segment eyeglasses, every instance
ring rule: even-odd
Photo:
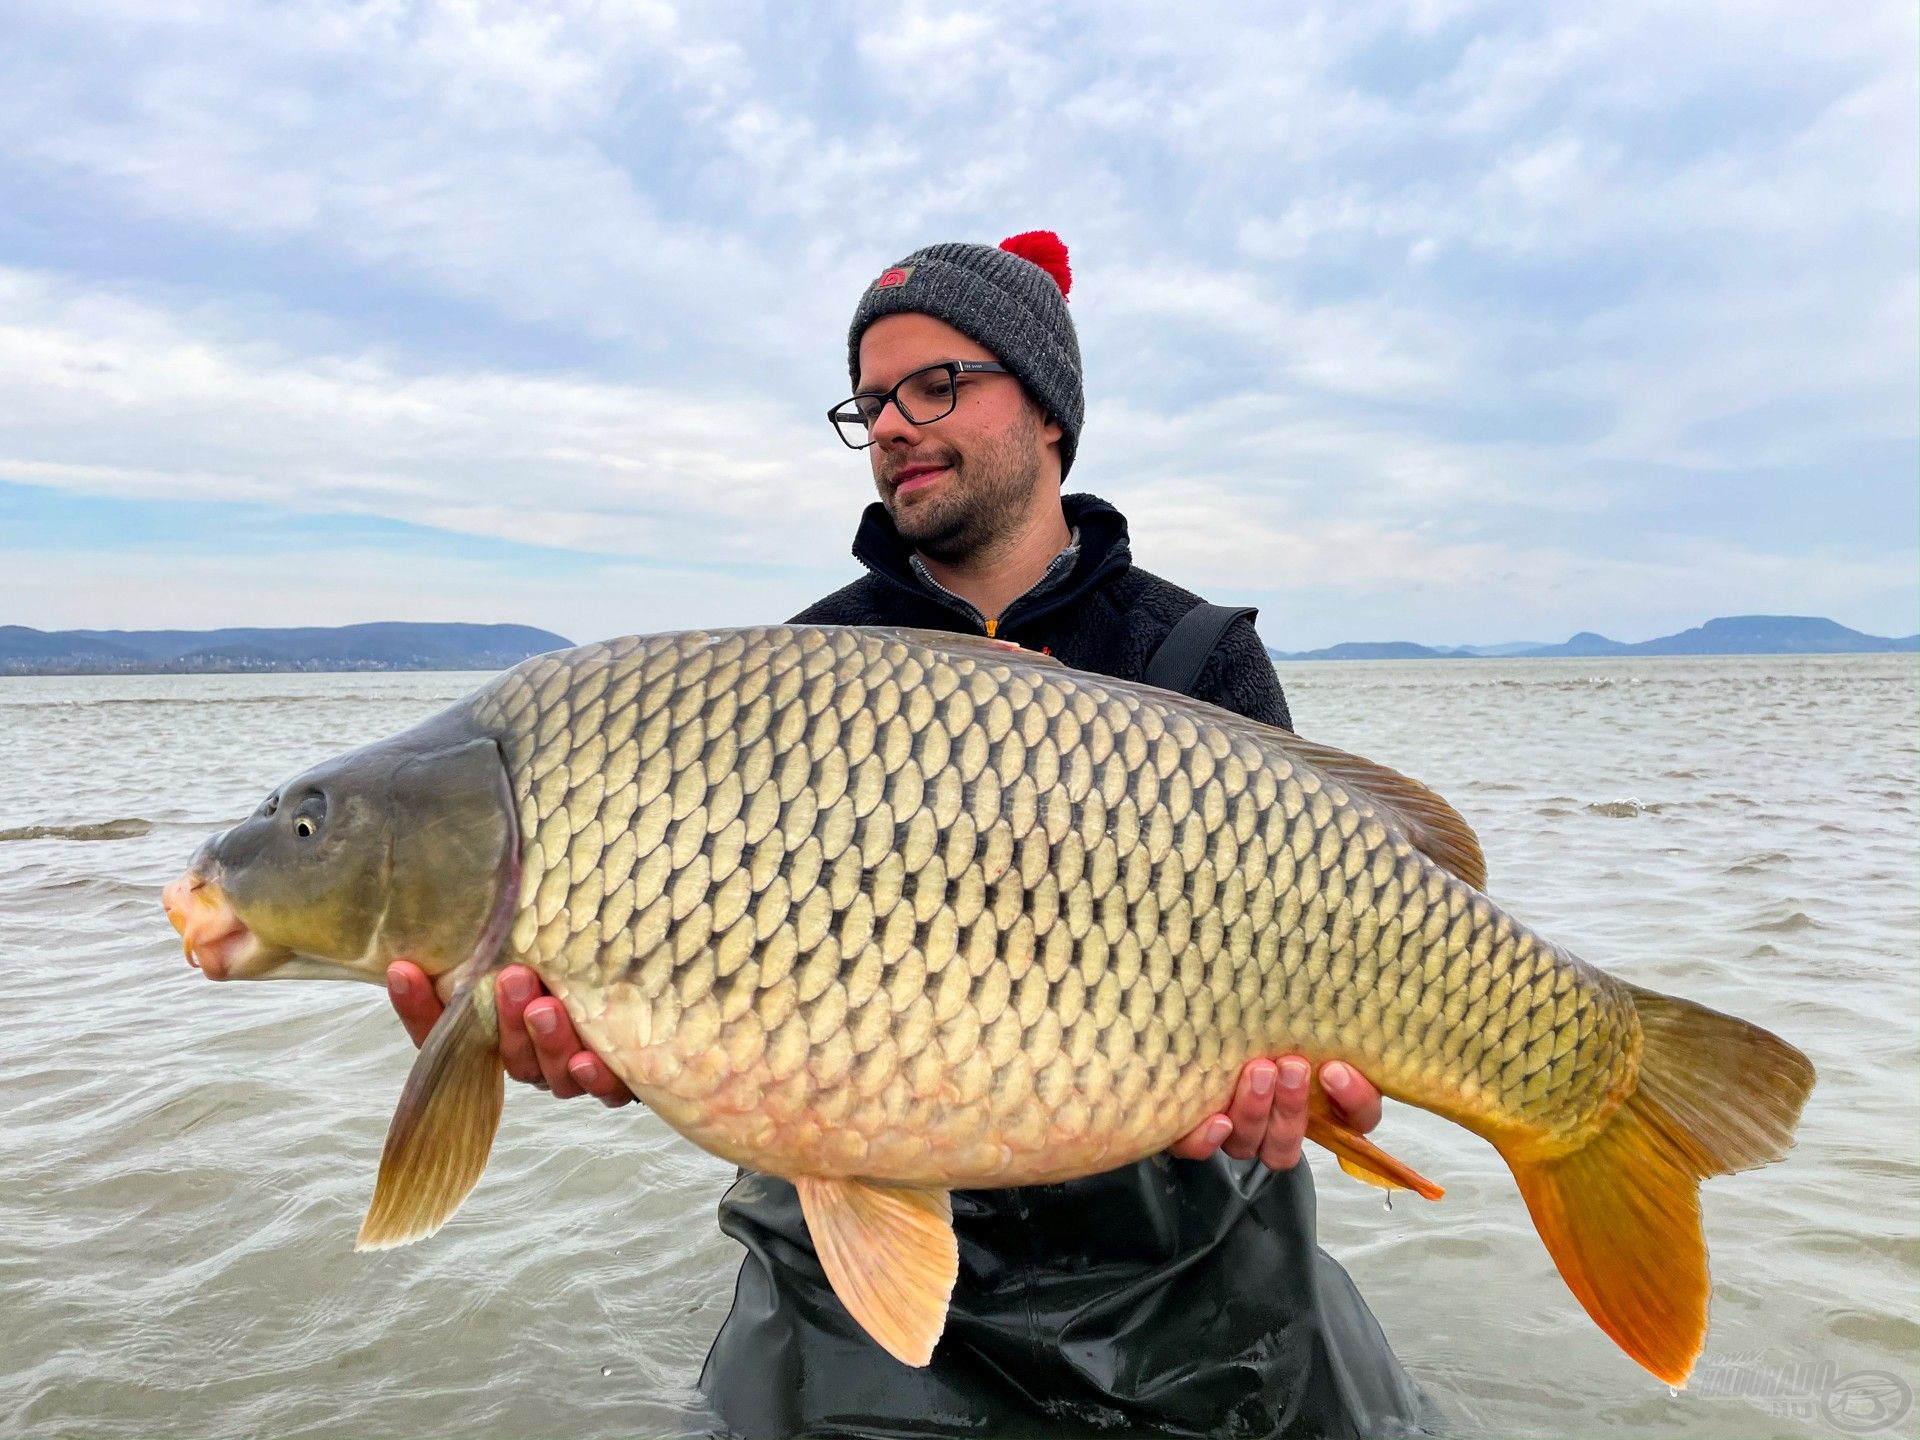
[[[872,429],[889,403],[895,404],[903,418],[913,425],[928,425],[951,414],[957,403],[957,377],[963,374],[1010,374],[1002,363],[957,360],[937,363],[907,375],[885,393],[858,393],[831,409],[827,415],[843,442],[852,449],[863,449],[873,444]]]

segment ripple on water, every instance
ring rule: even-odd
[[[1910,1356],[1920,1353],[1920,1323],[1908,1316],[1848,1308],[1828,1312],[1828,1327],[1837,1338],[1865,1345],[1870,1345]]]
[[[154,828],[150,820],[134,817],[84,824],[54,825],[33,825],[0,829],[0,843],[42,840],[105,841],[130,839],[146,835]]]
[[[1663,803],[1644,802],[1629,798],[1619,800],[1589,803],[1584,808],[1589,813],[1614,818],[1632,818],[1640,815],[1662,813],[1666,807]]]
[[[1792,863],[1792,857],[1782,852],[1766,852],[1746,857],[1727,867],[1724,873],[1730,876],[1759,875]]]
[[[1793,910],[1786,913],[1752,921],[1740,927],[1747,932],[1791,934],[1827,928],[1822,923],[1803,911]]]

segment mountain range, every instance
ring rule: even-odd
[[[574,642],[551,631],[520,625],[384,622],[341,627],[243,628],[197,631],[40,630],[19,626],[0,626],[0,674],[203,673],[294,671],[495,670]],[[1619,642],[1593,632],[1580,632],[1561,645],[1512,642],[1498,645],[1439,648],[1408,642],[1351,642],[1304,652],[1267,651],[1276,660],[1376,660],[1920,652],[1920,634],[1894,639],[1868,635],[1821,617],[1751,615],[1719,618],[1677,634],[1637,643]]]
[[[1920,634],[1899,638],[1871,636],[1822,617],[1750,615],[1712,619],[1703,625],[1679,633],[1637,643],[1622,642],[1585,630],[1559,645],[1518,642],[1492,646],[1431,647],[1409,642],[1350,642],[1307,652],[1267,651],[1279,660],[1340,660],[1534,658],[1569,657],[1879,653],[1920,651]]]
[[[211,673],[286,671],[495,670],[515,664],[531,655],[570,646],[572,642],[552,632],[522,625],[384,622],[341,627],[241,628],[200,631],[127,631],[75,630],[47,632],[20,626],[0,626],[0,674]]]

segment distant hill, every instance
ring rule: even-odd
[[[1894,639],[1868,635],[1822,617],[1748,615],[1718,618],[1684,632],[1638,643],[1623,643],[1593,632],[1580,632],[1561,645],[1526,646],[1518,644],[1439,648],[1404,642],[1350,642],[1319,650],[1289,653],[1268,650],[1275,660],[1316,660],[1514,658],[1776,654],[1819,654],[1920,652],[1920,634]]]
[[[1398,642],[1347,642],[1318,650],[1285,654],[1269,650],[1273,658],[1295,660],[1376,660],[1466,658],[1481,658],[1477,653],[1461,648],[1445,650],[1402,641]]]
[[[1594,632],[1584,631],[1576,634],[1561,646],[1543,646],[1531,651],[1521,653],[1532,656],[1558,656],[1587,658],[1632,653],[1632,647]],[[1644,644],[1658,644],[1660,641],[1651,641]]]
[[[1457,647],[1458,652],[1482,658],[1509,656],[1544,648],[1542,642],[1534,641],[1522,641],[1520,642],[1507,642],[1495,645],[1470,645]]]
[[[383,622],[342,627],[240,628],[203,631],[41,631],[21,626],[0,626],[0,674],[169,673],[218,673],[286,671],[487,670],[505,668],[532,655],[572,645],[564,636],[528,626],[439,623]]]
[[[1591,633],[1576,636],[1564,646],[1547,647],[1527,653],[1539,656],[1566,655],[1649,655],[1878,653],[1920,650],[1920,635],[1896,638],[1870,636],[1821,617],[1749,615],[1719,618],[1681,633],[1634,644],[1621,644]]]

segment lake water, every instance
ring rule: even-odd
[[[411,1051],[378,990],[356,985],[210,985],[184,964],[158,896],[203,836],[249,812],[273,782],[337,750],[396,731],[484,678],[431,674],[0,679],[0,1432],[10,1436],[698,1436],[711,1427],[691,1383],[729,1301],[738,1252],[711,1220],[729,1171],[636,1107],[613,1113],[515,1086],[489,1171],[458,1217],[433,1241],[375,1256],[350,1251]],[[1807,1050],[1821,1077],[1786,1163],[1707,1184],[1703,1195],[1714,1276],[1712,1331],[1692,1387],[1671,1397],[1590,1324],[1554,1272],[1502,1163],[1484,1143],[1423,1113],[1392,1106],[1378,1138],[1449,1191],[1438,1206],[1404,1198],[1390,1211],[1316,1152],[1323,1244],[1350,1268],[1400,1354],[1465,1434],[1739,1436],[1913,1433],[1914,1411],[1895,1415],[1920,1369],[1920,1175],[1915,1078],[1920,1066],[1920,658],[1894,656],[1295,665],[1281,671],[1302,732],[1421,776],[1479,829],[1496,898],[1531,924],[1616,974],[1747,1016]]]

